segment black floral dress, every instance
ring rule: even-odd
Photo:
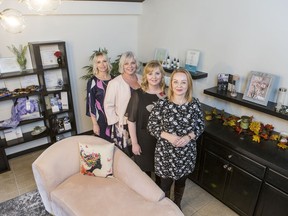
[[[157,140],[155,151],[155,174],[163,178],[170,178],[177,180],[193,172],[195,165],[197,153],[196,148],[196,140],[203,132],[205,127],[203,115],[199,100],[195,98],[193,98],[192,102],[186,103],[182,105],[178,105],[166,99],[159,100],[155,105],[149,117],[147,128],[151,135],[155,136]],[[165,139],[161,138],[160,135],[162,131],[180,136],[184,136],[193,131],[196,135],[195,140],[191,140],[185,147],[175,147]]]

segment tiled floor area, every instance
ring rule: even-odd
[[[0,174],[0,202],[2,202],[10,199],[25,193],[33,190],[36,189],[36,185],[34,179],[31,166],[32,162],[41,154],[43,150],[35,152],[32,153],[17,157],[17,158],[10,159],[9,162],[11,170],[7,172]]]
[[[32,162],[42,153],[42,151],[38,151],[32,153],[15,158],[9,160],[11,171],[0,174],[0,202],[10,199],[32,190],[37,189],[35,184],[31,167]],[[229,208],[216,199],[204,190],[188,179],[182,203],[183,212],[185,216],[237,216],[237,214]]]

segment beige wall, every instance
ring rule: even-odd
[[[216,86],[216,77],[218,73],[226,73],[239,74],[241,78],[238,88],[239,91],[244,91],[247,74],[252,70],[271,73],[280,77],[277,85],[288,88],[287,79],[288,62],[287,57],[288,43],[287,12],[288,4],[287,0],[216,0],[146,0],[142,3],[88,2],[82,2],[64,1],[59,10],[56,14],[45,16],[39,16],[27,10],[25,5],[19,3],[15,0],[5,0],[0,7],[0,11],[8,7],[16,8],[26,14],[26,21],[27,27],[22,34],[9,34],[0,27],[0,57],[7,57],[12,56],[6,46],[12,44],[16,45],[34,41],[62,40],[67,42],[68,58],[72,82],[78,132],[84,132],[91,129],[91,122],[85,115],[85,94],[86,82],[80,79],[84,72],[82,67],[88,64],[88,58],[93,50],[103,47],[107,48],[112,59],[126,50],[132,50],[138,55],[140,60],[144,62],[153,59],[155,48],[167,48],[171,56],[179,57],[183,63],[187,49],[199,49],[201,53],[199,69],[209,73],[208,78],[194,81],[194,93],[201,101],[210,105],[238,115],[254,115],[257,120],[273,124],[278,132],[288,127],[286,121],[240,106],[217,99],[203,94],[203,89]],[[288,102],[288,95],[285,102]]]
[[[0,26],[0,36],[1,40],[0,49],[0,57],[9,57],[14,55],[5,47],[8,45],[26,44],[27,42],[42,41],[61,40],[66,41],[67,46],[70,75],[73,88],[73,97],[75,106],[78,131],[84,132],[92,129],[90,118],[85,116],[85,94],[86,82],[79,78],[86,72],[81,68],[89,63],[89,57],[95,49],[106,47],[112,60],[118,55],[127,50],[131,50],[137,53],[138,37],[138,20],[142,7],[142,3],[124,3],[90,2],[63,2],[58,11],[54,14],[46,16],[40,16],[28,10],[24,4],[17,3],[17,0],[5,0],[0,7],[0,11],[6,8],[16,8],[20,11],[25,14],[27,28],[22,33],[16,34],[7,33]],[[5,119],[7,115],[1,117],[0,113],[0,119]],[[29,61],[28,65],[32,66]]]
[[[238,86],[238,90],[243,92],[245,88],[247,75],[251,71],[259,71],[273,74],[278,76],[277,87],[288,87],[287,81],[288,77],[287,73],[288,67],[287,55],[288,45],[287,41],[288,37],[288,30],[287,26],[288,14],[286,10],[288,7],[288,2],[284,0],[277,0],[273,1],[265,0],[216,0],[145,0],[143,4],[143,13],[140,17],[139,27],[139,54],[142,59],[146,61],[153,57],[155,48],[167,48],[171,56],[179,57],[183,62],[185,59],[185,54],[188,49],[197,49],[201,51],[199,69],[208,73],[208,78],[194,81],[194,93],[201,101],[215,107],[237,115],[253,115],[255,119],[263,122],[273,124],[278,131],[287,130],[287,121],[250,109],[211,97],[203,94],[203,89],[216,86],[216,78],[218,73],[224,73],[239,74],[241,78]],[[276,88],[274,88],[274,98],[270,99],[275,100]],[[288,102],[288,95],[286,99],[286,105]]]
[[[138,21],[139,17],[142,12],[142,3],[89,2],[63,2],[58,11],[54,14],[46,16],[40,16],[28,10],[25,5],[19,3],[15,0],[4,0],[0,7],[0,11],[7,8],[16,8],[25,14],[27,28],[21,34],[13,34],[7,33],[0,25],[0,57],[12,57],[13,55],[5,46],[13,44],[17,46],[29,42],[41,41],[62,40],[67,43],[68,60],[71,80],[77,127],[79,133],[91,130],[92,126],[91,121],[85,114],[85,96],[86,82],[79,78],[86,72],[81,68],[89,64],[89,57],[95,49],[106,47],[112,60],[124,51],[131,50],[138,54]],[[12,154],[27,148],[42,144],[39,142],[32,142],[6,149],[7,154]],[[7,104],[8,110],[1,102],[0,113],[0,120],[7,119],[10,113],[11,104]],[[30,60],[27,65],[31,67]]]

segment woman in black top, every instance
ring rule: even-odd
[[[160,98],[164,98],[165,96],[164,90],[165,86],[164,77],[164,71],[161,65],[158,61],[153,60],[145,66],[142,79],[141,88],[133,92],[127,108],[128,126],[131,139],[132,143],[132,149],[134,156],[135,161],[141,169],[151,176],[152,172],[154,172],[154,154],[156,142],[156,139],[148,133],[147,128],[147,124],[149,115],[155,102]],[[155,183],[159,183],[158,178],[157,178]]]

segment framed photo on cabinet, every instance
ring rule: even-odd
[[[275,76],[271,74],[267,73],[251,71],[249,74],[245,91],[242,99],[262,105],[267,106],[269,97],[270,96],[274,80],[275,80]]]

